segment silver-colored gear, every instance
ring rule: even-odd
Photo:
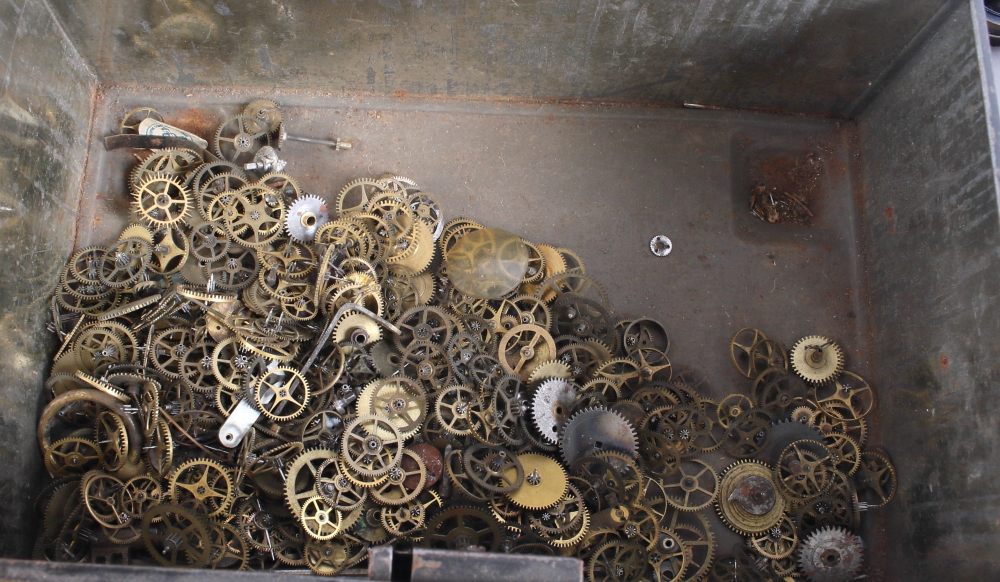
[[[846,582],[855,578],[861,571],[863,555],[863,547],[859,538],[843,528],[825,527],[811,534],[802,544],[799,554],[799,566],[808,579],[814,582]]]
[[[552,378],[541,383],[537,389],[532,404],[534,422],[541,435],[549,442],[553,444],[558,443],[560,429],[570,416],[578,391],[575,385],[568,381],[560,378]]]
[[[306,195],[297,199],[287,210],[285,220],[285,228],[290,237],[299,242],[312,243],[318,228],[330,220],[327,202],[321,198],[311,195]]]
[[[596,454],[593,452],[614,451],[633,457],[637,454],[637,438],[635,430],[624,417],[615,412],[601,408],[589,408],[580,411],[573,415],[562,429],[560,437],[562,455],[567,465],[571,465],[582,456]]]

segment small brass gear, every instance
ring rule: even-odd
[[[808,406],[800,406],[793,409],[790,417],[792,421],[808,425],[811,424],[813,419],[816,415],[817,411]]]
[[[822,384],[835,378],[843,371],[844,363],[844,357],[841,348],[830,339],[820,336],[807,336],[796,342],[791,351],[791,361],[793,369],[805,380],[812,384]]]

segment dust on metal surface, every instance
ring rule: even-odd
[[[855,0],[792,3],[770,0],[751,6],[740,0],[690,2],[645,0],[561,2],[554,0],[527,0],[503,4],[411,2],[318,3],[304,0],[187,3],[178,1],[71,0],[53,5],[76,44],[107,83],[166,84],[181,87],[236,87],[276,88],[497,99],[591,99],[620,102],[701,103],[707,105],[827,114],[844,113],[941,6],[944,0],[919,0],[907,3]]]

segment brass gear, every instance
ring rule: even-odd
[[[328,506],[323,497],[316,495],[303,502],[298,517],[304,531],[311,538],[319,540],[328,540],[333,538],[341,531],[342,515],[339,511]]]
[[[519,376],[523,381],[528,381],[532,373],[537,368],[555,356],[557,352],[553,338],[544,328],[531,324],[514,326],[501,337],[498,347],[498,359],[506,372]]]
[[[518,456],[524,475],[524,479],[520,487],[512,493],[506,493],[507,497],[515,504],[523,508],[537,510],[552,506],[564,496],[568,486],[568,479],[565,471],[561,464],[546,456],[535,453],[527,453]],[[509,468],[508,472],[516,472],[515,468]]]
[[[408,244],[416,248],[410,253],[389,257],[386,261],[390,264],[408,268],[415,274],[423,273],[430,265],[435,255],[435,248],[432,231],[421,219],[412,222],[412,230]]]
[[[794,422],[810,425],[816,414],[816,410],[808,406],[801,406],[794,408],[791,412],[790,419]]]
[[[277,367],[260,377],[254,389],[254,402],[257,408],[268,418],[277,422],[284,422],[300,416],[306,409],[310,398],[309,383],[300,372],[290,367]]]
[[[143,221],[157,228],[176,224],[187,218],[191,214],[193,203],[190,193],[178,179],[163,173],[156,173],[144,179],[139,183],[134,195],[133,208]]]
[[[427,476],[426,467],[419,455],[414,451],[404,448],[397,466],[392,467],[387,474],[387,478],[383,483],[372,488],[370,492],[373,500],[382,505],[393,506],[402,505],[415,500],[425,487]]]
[[[751,537],[748,541],[752,548],[768,559],[779,560],[791,555],[798,548],[798,536],[795,525],[788,516],[784,516],[779,523],[765,531]]]
[[[844,355],[839,345],[822,336],[806,336],[798,341],[793,347],[790,354],[792,367],[798,375],[811,384],[823,384],[835,378],[843,371],[844,361]]]
[[[419,382],[402,376],[379,379],[368,384],[362,391],[358,399],[357,410],[359,415],[379,414],[391,419],[398,429],[403,439],[408,439],[419,431],[427,414],[427,398]]]
[[[337,217],[344,218],[356,214],[366,212],[371,199],[385,192],[385,182],[365,179],[359,179],[350,182],[339,192],[336,202]]]
[[[184,463],[173,471],[169,480],[168,495],[173,503],[189,509],[207,517],[216,517],[226,512],[235,498],[235,490],[230,472],[217,462],[206,459],[195,459]]]
[[[726,525],[743,536],[749,536],[766,531],[780,523],[785,513],[786,501],[779,491],[773,477],[773,472],[763,463],[745,460],[737,462],[726,469],[720,477],[716,506],[718,513]]]
[[[574,377],[571,371],[571,367],[564,362],[557,360],[548,360],[537,367],[532,371],[527,380],[530,389],[537,389],[539,385],[546,380],[555,378],[572,381]]]
[[[285,501],[293,516],[299,516],[304,502],[317,495],[316,486],[320,468],[330,460],[336,460],[337,452],[327,449],[320,448],[302,452],[289,465],[285,476],[284,491]]]
[[[398,465],[402,454],[403,439],[397,427],[390,419],[378,414],[366,414],[359,416],[346,427],[341,439],[341,453],[346,465],[365,478],[376,478],[388,474],[390,470]]]
[[[344,342],[351,341],[363,345],[367,345],[375,342],[381,339],[382,335],[381,326],[373,319],[359,312],[349,312],[342,317],[334,328],[333,337],[333,341],[339,344]],[[362,332],[364,337],[363,341],[359,341],[362,337]]]

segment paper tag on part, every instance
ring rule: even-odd
[[[191,141],[198,145],[203,149],[208,149],[208,142],[198,136],[178,128],[151,118],[147,118],[141,122],[138,128],[139,135],[145,135],[171,137],[177,137]]]

